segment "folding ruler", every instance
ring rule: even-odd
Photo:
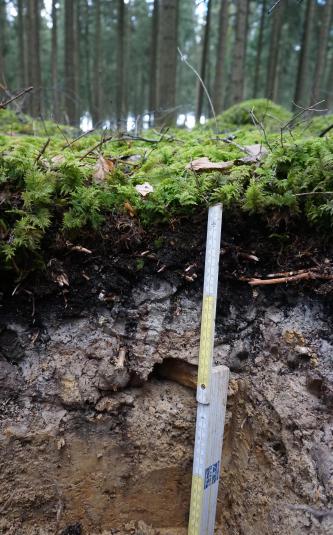
[[[201,324],[197,393],[197,413],[194,456],[189,525],[188,530],[188,535],[213,535],[214,531],[222,448],[229,375],[229,369],[224,366],[213,367],[213,356],[216,308],[222,217],[222,205],[219,204],[209,208],[205,263],[204,289]]]

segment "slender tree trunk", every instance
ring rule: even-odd
[[[91,45],[90,26],[91,28],[90,19],[91,8],[88,0],[84,0],[83,5],[83,10],[84,30],[85,34],[84,45],[85,62],[84,63],[84,76],[85,94],[86,104],[94,122],[94,113],[93,115],[94,106],[92,94],[91,69]]]
[[[92,94],[93,104],[93,124],[96,125],[102,120],[102,83],[101,60],[101,5],[100,0],[95,0],[95,22],[94,45],[93,72]]]
[[[308,101],[307,94],[307,81],[309,77],[309,64],[310,48],[312,36],[312,28],[315,10],[315,2],[312,0],[307,0],[307,2],[302,37],[300,53],[298,67],[294,100],[295,105],[299,104],[304,105],[306,104],[305,100]]]
[[[150,59],[150,71],[149,94],[149,108],[150,126],[152,126],[154,122],[154,116],[157,106],[157,58],[158,36],[158,22],[159,2],[158,0],[154,0],[152,20],[151,29],[151,36]]]
[[[210,34],[211,18],[212,0],[208,0],[207,6],[205,27],[204,31],[204,35],[202,53],[200,71],[200,76],[204,83],[206,82],[206,74],[208,59],[209,37]],[[199,122],[202,114],[203,109],[204,93],[204,89],[201,83],[199,81],[198,88],[197,98],[196,113],[196,122]]]
[[[176,110],[176,82],[177,60],[178,22],[179,0],[160,0],[159,35],[158,58],[159,71],[158,72],[158,107],[159,111],[158,124],[171,125],[175,123],[177,115]]]
[[[314,79],[312,89],[312,103],[318,102],[321,98],[321,92],[323,84],[323,80],[325,69],[327,53],[329,33],[332,17],[333,4],[333,0],[327,0],[325,6],[321,9],[323,9],[320,28],[319,37],[315,67]]]
[[[42,107],[42,98],[41,75],[40,52],[40,9],[39,0],[28,0],[28,33],[27,31],[28,48],[29,52],[28,57],[29,76],[28,83],[34,87],[34,91],[31,93],[30,104],[30,112],[33,117],[37,117],[41,115]]]
[[[124,93],[125,89],[124,85],[125,65],[124,66],[125,60],[125,5],[124,0],[118,0],[117,45],[117,71],[116,78],[117,76],[116,97],[116,117],[118,128],[120,127],[124,114]]]
[[[234,50],[232,62],[231,82],[232,86],[231,89],[232,103],[234,104],[243,100],[244,96],[245,61],[246,53],[247,28],[248,0],[237,0],[237,6],[235,38]]]
[[[25,37],[24,12],[24,0],[18,0],[17,5],[18,14],[17,15],[17,26],[18,54],[18,60],[19,74],[18,78],[20,87],[22,88],[26,87],[27,83],[27,68],[25,58],[26,58],[25,41]]]
[[[65,78],[64,82],[65,92],[65,111],[69,124],[76,125],[77,114],[76,110],[77,106],[76,83],[75,76],[76,78],[75,67],[75,29],[74,8],[74,4],[73,0],[65,0],[65,61],[64,68]]]
[[[272,16],[272,25],[270,38],[269,51],[270,51],[268,61],[266,88],[266,97],[273,100],[276,100],[277,96],[278,67],[279,61],[281,41],[281,35],[285,9],[285,3],[281,2],[275,9]]]
[[[6,27],[6,6],[4,0],[0,0],[0,83],[5,83],[5,47],[6,31],[5,33]]]
[[[262,0],[262,7],[260,19],[260,22],[258,38],[256,54],[255,69],[254,77],[253,96],[255,98],[257,98],[261,71],[262,53],[264,42],[264,32],[266,19],[267,5],[267,0]]]
[[[225,89],[224,72],[227,44],[228,21],[229,7],[229,0],[221,0],[219,15],[219,23],[218,38],[217,51],[213,97],[213,102],[216,114],[221,113],[224,107],[224,93]]]
[[[58,32],[57,9],[57,0],[52,0],[52,23],[51,46],[51,72],[52,88],[53,110],[53,116],[55,121],[59,121],[60,107],[59,102],[60,90],[58,78]]]
[[[81,0],[75,0],[74,22],[75,30],[74,34],[75,44],[74,48],[75,54],[74,60],[75,62],[75,91],[77,103],[76,106],[76,119],[75,124],[80,125],[81,109],[81,101],[80,94],[81,96],[80,87],[80,64],[81,34],[81,19],[80,15],[81,5]]]

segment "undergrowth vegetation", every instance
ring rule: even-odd
[[[152,130],[141,135],[152,142],[116,133],[112,134],[112,139],[101,144],[102,135],[110,137],[110,133],[91,133],[69,145],[75,135],[52,123],[46,124],[46,131],[36,130],[28,119],[22,132],[22,125],[12,112],[0,111],[0,252],[2,265],[19,270],[23,264],[42,259],[43,244],[61,235],[70,240],[77,235],[80,229],[95,231],[102,226],[109,214],[115,215],[123,213],[134,219],[138,218],[144,227],[166,222],[185,214],[189,215],[211,203],[222,202],[226,210],[255,214],[275,230],[305,220],[326,232],[330,232],[333,222],[333,141],[329,134],[321,139],[317,134],[329,124],[330,118],[316,119],[319,132],[315,133],[313,123],[297,125],[291,133],[288,128],[281,132],[281,126],[290,121],[289,112],[267,101],[249,101],[228,110],[217,120],[222,133],[217,137],[210,125],[192,131],[176,130],[160,134]],[[227,171],[202,172],[196,173],[186,168],[189,162],[206,156],[211,162],[234,161],[234,165]],[[268,150],[263,159],[243,164],[244,146],[260,143]],[[144,197],[135,187],[146,182],[154,189]],[[261,126],[254,126],[248,110],[253,110]]]

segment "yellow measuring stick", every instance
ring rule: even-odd
[[[213,356],[217,292],[222,216],[222,205],[218,205],[209,208],[207,234],[205,265],[204,289],[201,324],[197,396],[198,400],[193,469],[189,524],[188,535],[213,535],[214,531],[222,448],[229,373],[229,369],[224,366],[213,367]]]

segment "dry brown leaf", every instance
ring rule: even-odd
[[[211,162],[208,157],[204,157],[191,161],[185,168],[194,171],[200,171],[219,170],[221,171],[231,169],[234,165],[234,161],[218,162]]]
[[[127,201],[124,203],[124,207],[127,212],[128,212],[131,217],[134,217],[136,215],[136,211],[134,207]]]
[[[261,160],[267,153],[268,152],[266,148],[260,144],[255,144],[251,145],[248,145],[244,147],[244,148],[248,154],[248,155],[236,160],[237,163],[242,163],[244,164],[257,162]]]
[[[101,155],[99,155],[98,159],[95,166],[95,170],[93,176],[95,182],[103,182],[108,174],[109,173],[114,169],[115,165],[115,161],[111,159],[107,159],[105,158]]]
[[[138,193],[142,196],[145,197],[150,193],[154,191],[154,189],[152,185],[150,183],[146,182],[145,183],[136,185],[135,188]]]

